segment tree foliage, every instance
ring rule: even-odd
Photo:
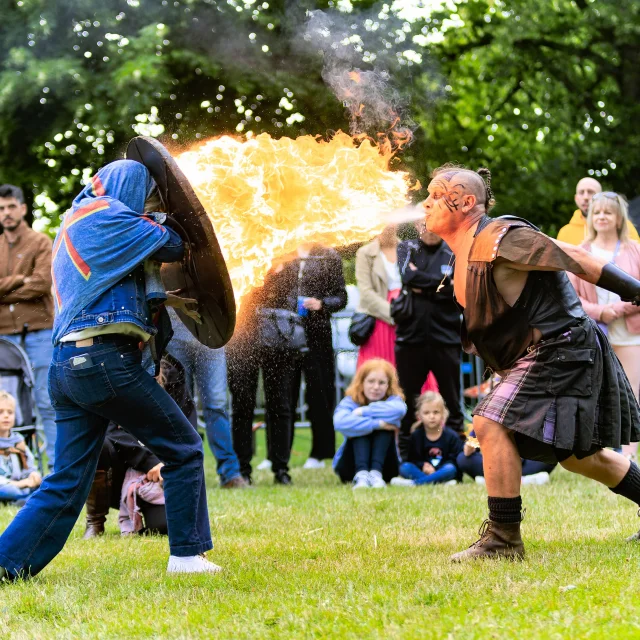
[[[224,0],[0,0],[0,180],[32,187],[41,227],[55,229],[60,215],[91,171],[122,153],[127,142],[136,132],[154,134],[176,149],[213,135],[269,132],[274,135],[324,134],[349,125],[344,109],[323,81],[321,56],[300,44],[308,9],[326,10],[354,34],[347,45],[355,50],[350,62],[363,69],[383,68],[408,102],[408,112],[418,125],[414,143],[401,158],[425,184],[430,169],[447,160],[474,166],[487,165],[492,169],[500,213],[518,213],[551,230],[569,217],[575,181],[588,173],[601,178],[607,187],[632,195],[640,191],[637,123],[640,109],[640,10],[636,1],[534,0],[450,0],[436,10],[427,10],[418,0],[381,4],[343,0],[337,2]]]

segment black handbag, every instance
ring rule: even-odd
[[[300,354],[307,352],[308,350],[305,332],[301,317],[296,313],[285,309],[262,308],[257,310],[258,320],[258,338],[261,346],[272,350]]]
[[[413,315],[413,292],[409,289],[403,288],[399,295],[395,299],[391,301],[390,308],[390,313],[396,325],[412,320]]]
[[[349,328],[348,335],[351,342],[356,346],[362,346],[368,341],[372,334],[375,326],[376,318],[370,315],[362,312],[357,312],[353,314]]]
[[[399,295],[390,302],[390,314],[396,324],[401,324],[411,320],[413,316],[413,292],[404,286],[403,287]],[[412,249],[410,246],[405,263],[401,272],[402,277],[403,277],[412,255]]]

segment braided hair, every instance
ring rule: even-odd
[[[485,167],[479,167],[476,172],[483,180],[486,186],[486,199],[485,206],[487,213],[494,207],[496,203],[494,195],[491,186],[491,181],[492,177],[489,169]]]

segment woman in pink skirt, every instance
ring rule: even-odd
[[[399,242],[396,225],[388,225],[377,238],[360,248],[356,254],[355,276],[360,296],[360,301],[357,311],[366,313],[376,318],[374,330],[368,341],[360,347],[357,364],[357,369],[364,362],[373,358],[382,358],[395,366],[395,327],[390,314],[390,301],[399,294],[402,286],[397,260],[397,246]],[[434,377],[431,373],[422,390],[437,390],[437,384]]]

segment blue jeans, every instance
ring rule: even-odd
[[[222,485],[241,475],[238,459],[233,447],[232,435],[229,417],[227,411],[227,369],[224,349],[211,349],[202,344],[193,337],[183,325],[177,325],[174,321],[173,325],[175,333],[168,346],[168,352],[179,361],[185,369],[187,387],[192,390],[195,381],[203,409],[207,440],[217,462],[217,471]]]
[[[7,502],[13,502],[28,497],[34,490],[30,488],[20,488],[13,484],[4,484],[0,486],[0,501]]]
[[[0,565],[13,575],[35,575],[45,567],[62,549],[88,496],[109,421],[113,420],[143,442],[165,463],[163,472],[170,550],[176,556],[198,555],[212,548],[206,498],[201,438],[174,401],[141,366],[141,353],[130,339],[119,336],[94,337],[94,346],[80,348],[62,343],[54,348],[54,355],[49,374],[49,387],[58,429],[55,472],[45,478],[42,485],[29,499],[0,538]],[[84,369],[71,369],[70,358],[89,354],[94,364]]]
[[[55,412],[51,404],[48,391],[47,376],[53,353],[52,338],[52,329],[44,329],[26,333],[24,348],[29,359],[34,373],[35,381],[35,398],[36,408],[40,418],[46,441],[46,451],[50,470],[54,468],[56,436],[57,432],[55,420]],[[20,335],[4,335],[2,336],[20,346]]]
[[[413,480],[417,485],[441,483],[449,481],[456,478],[458,472],[456,466],[452,463],[448,462],[440,465],[434,473],[430,474],[426,474],[413,463],[406,462],[400,465],[400,476],[404,478]]]
[[[374,430],[371,434],[363,436],[358,436],[351,438],[354,456],[355,472],[364,471],[378,471],[382,473],[388,450],[393,444],[395,436],[393,432],[385,430]]]

